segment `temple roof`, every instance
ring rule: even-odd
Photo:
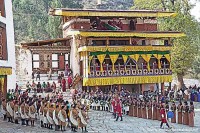
[[[55,16],[60,16],[77,17],[93,17],[97,16],[102,17],[173,17],[177,15],[176,13],[172,12],[161,11],[155,10],[102,10],[86,9],[88,10],[81,9],[77,9],[59,8],[52,8],[54,9],[50,9],[49,14]]]
[[[66,41],[70,40],[70,37],[66,37],[68,38],[59,38],[47,40],[40,40],[32,42],[22,43],[21,42],[22,47],[35,46],[41,46],[50,44],[62,42],[66,42]]]

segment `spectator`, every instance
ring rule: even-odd
[[[7,101],[9,101],[13,99],[13,96],[10,89],[9,89],[6,97],[7,99]]]
[[[49,69],[48,80],[52,80],[52,69],[51,68]]]
[[[40,82],[38,82],[37,87],[37,93],[42,92],[41,87],[42,89]]]
[[[62,71],[61,73],[61,77],[63,78],[64,77],[64,73]]]
[[[66,81],[64,77],[62,80],[62,91],[65,92],[66,92]]]
[[[30,82],[29,84],[29,80],[26,85],[26,89],[30,94],[31,87]]]
[[[34,72],[32,72],[32,79],[33,81],[35,77],[34,76]]]
[[[40,82],[40,70],[37,71],[36,82],[37,80],[38,78]]]
[[[19,87],[17,83],[16,84],[15,92],[18,92],[18,87]]]
[[[47,84],[44,82],[43,81],[42,88],[44,91],[47,87]]]
[[[58,76],[58,83],[61,83],[62,78],[60,73]]]
[[[51,87],[53,90],[53,92],[56,92],[56,84],[57,83],[53,82]]]

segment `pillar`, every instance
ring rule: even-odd
[[[83,68],[83,77],[86,77],[86,61],[85,52],[84,52],[81,54],[82,58],[81,56],[82,64],[79,65],[83,65],[83,66],[79,68]]]
[[[118,85],[118,91],[121,91],[122,86],[120,85]]]
[[[142,93],[145,91],[145,87],[144,84],[141,84],[141,89],[140,93],[144,94]]]

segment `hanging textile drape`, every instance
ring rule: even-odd
[[[115,70],[114,65],[114,64],[118,58],[119,55],[109,55],[112,63],[112,70],[114,71]]]
[[[169,54],[165,54],[167,55],[164,55],[169,62],[171,61],[170,55]]]
[[[169,67],[171,70],[171,59],[170,54],[167,54],[163,56],[165,56],[165,57],[168,61],[170,65]]]
[[[103,72],[103,65],[102,65],[105,58],[106,54],[100,54],[102,55],[97,55],[97,57],[100,63],[100,71]]]
[[[91,61],[93,57],[94,56],[89,56],[88,65],[88,72],[90,75],[90,67]]]
[[[148,55],[141,55],[143,59],[147,62],[147,68],[149,72],[150,70],[150,62],[149,62],[151,58],[152,55],[150,54],[146,54]]]
[[[12,73],[12,68],[6,68],[0,67],[0,75],[11,75]]]
[[[138,70],[138,66],[137,63],[140,56],[139,54],[133,54],[135,55],[130,55],[128,56],[135,60],[136,64],[136,70]]]
[[[83,86],[100,86],[105,85],[122,84],[137,84],[154,83],[159,83],[168,82],[172,82],[172,75],[158,75],[156,76],[125,76],[117,77],[119,76],[112,78],[114,77],[107,77],[91,78],[83,78]]]
[[[163,55],[155,54],[152,55],[155,56],[155,57],[158,61],[158,68],[160,69],[161,68],[161,64],[160,59],[161,59]],[[168,59],[168,61],[169,61],[169,60]],[[170,64],[171,64],[171,63],[170,62]]]
[[[157,57],[158,61],[158,68],[160,69],[161,68],[161,64],[160,59],[161,59],[163,55],[159,55],[158,53]]]
[[[127,55],[122,55],[122,56],[124,63],[125,64],[126,64],[128,57]]]
[[[137,62],[139,58],[140,55],[139,54],[135,54],[133,55],[129,55],[129,57],[130,57],[136,61]]]
[[[4,93],[4,77],[0,77],[0,82],[1,88],[2,90],[1,91],[3,95]]]
[[[124,65],[126,64],[128,57],[127,55],[122,55],[123,61],[124,61]],[[126,66],[123,67],[125,67],[125,72],[126,70]]]

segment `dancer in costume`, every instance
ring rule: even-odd
[[[66,123],[67,115],[65,109],[66,111],[66,106],[62,106],[61,109],[58,114],[58,118],[60,119],[61,123],[61,131],[65,131]]]
[[[55,131],[58,131],[60,129],[61,123],[60,119],[58,117],[59,111],[60,113],[59,105],[56,105],[56,108],[53,113],[53,118],[55,125]]]
[[[70,112],[70,118],[72,131],[77,132],[76,129],[78,125],[77,118],[78,120],[78,109],[76,105],[77,104],[74,104],[72,110]]]
[[[32,126],[34,126],[36,117],[35,118],[36,113],[36,109],[33,102],[29,104],[29,114],[31,125]]]
[[[85,108],[81,108],[81,111],[80,109],[78,116],[80,117],[78,119],[79,127],[81,127],[83,133],[83,129],[85,128],[85,132],[88,132],[87,129],[86,130],[88,116],[85,110],[83,109]]]
[[[51,104],[50,105],[50,106],[47,112],[47,119],[49,123],[49,129],[53,129],[53,123],[54,125],[53,116],[54,107],[53,106],[55,105]]]

